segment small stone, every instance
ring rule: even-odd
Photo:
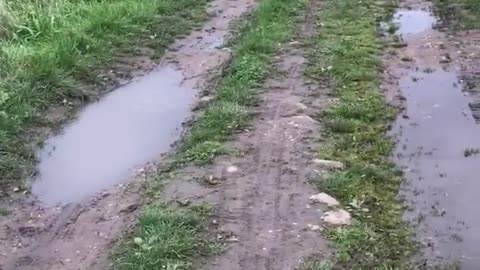
[[[212,175],[208,175],[210,176],[205,177],[204,181],[208,184],[211,185],[217,185],[219,183],[219,179],[216,177]]]
[[[182,200],[178,200],[176,201],[180,206],[185,207],[190,205],[191,203],[192,202],[188,199],[184,199]]]
[[[320,203],[325,204],[330,207],[338,206],[340,203],[336,199],[331,196],[327,194],[322,192],[322,193],[317,194],[310,196],[309,200],[310,199],[313,203]]]
[[[319,225],[315,225],[309,224],[307,226],[310,230],[315,231],[321,231],[321,227]]]
[[[234,173],[238,171],[238,167],[234,166],[230,166],[227,168],[227,172],[230,173]]]
[[[325,212],[321,218],[323,221],[332,225],[351,225],[351,217],[350,213],[343,209],[340,209],[336,210]]]
[[[239,240],[239,238],[235,236],[231,236],[224,241],[229,242],[238,242]]]
[[[314,159],[313,162],[314,163],[318,165],[328,167],[326,168],[337,169],[341,169],[345,166],[344,165],[342,162],[329,160],[319,159]]]

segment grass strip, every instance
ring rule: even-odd
[[[448,27],[452,27],[455,29],[480,29],[480,1],[476,0],[435,0],[434,2],[438,13],[442,21],[447,23]]]
[[[199,116],[198,120],[184,138],[179,151],[178,159],[181,163],[192,162],[201,165],[212,161],[215,156],[225,153],[223,143],[235,132],[248,126],[251,119],[250,107],[257,103],[257,91],[267,77],[272,56],[293,33],[295,26],[294,20],[301,7],[301,2],[290,0],[262,0],[259,5],[258,9],[242,21],[239,31],[231,42],[233,51],[233,56],[231,64],[226,70],[218,85],[214,94],[214,99],[210,106]]]
[[[327,159],[338,160],[346,164],[346,169],[335,172],[326,178],[318,182],[319,188],[336,196],[353,213],[354,219],[353,225],[348,227],[331,228],[326,231],[326,236],[336,248],[335,262],[340,269],[370,270],[379,269],[414,269],[409,261],[416,248],[411,232],[402,218],[404,206],[397,196],[403,176],[389,158],[395,144],[387,135],[388,126],[395,118],[396,110],[386,105],[380,89],[382,44],[378,28],[379,22],[386,20],[394,7],[393,2],[370,0],[325,0],[317,17],[319,27],[318,34],[312,40],[307,75],[328,84],[337,100],[322,114],[322,120],[325,124],[325,142],[318,156]],[[324,269],[320,267],[306,269]]]
[[[235,132],[248,126],[252,117],[249,109],[257,103],[259,89],[267,77],[271,60],[282,44],[290,38],[295,28],[294,20],[301,8],[301,2],[294,0],[262,0],[256,10],[243,19],[234,38],[231,42],[233,51],[232,60],[213,92],[214,99],[198,118],[181,143],[177,157],[177,167],[190,162],[201,165],[212,161],[214,157],[225,152],[222,144]],[[206,211],[193,211],[182,208],[171,209],[164,205],[152,203],[145,208],[132,235],[125,239],[118,254],[114,256],[113,269],[128,270],[139,269],[143,270],[166,269],[186,270],[192,268],[191,262],[196,257],[210,254],[212,242],[206,242],[202,236],[206,226],[205,221]],[[162,183],[147,186],[154,199]],[[158,182],[173,175],[166,172],[155,177]],[[149,243],[144,248],[144,243]]]
[[[203,205],[189,208],[173,209],[168,208],[168,206],[163,204],[149,206],[141,215],[134,233],[135,237],[130,241],[125,242],[114,259],[114,265],[113,269],[122,270],[172,269],[179,270],[190,269],[190,258],[208,254],[213,248],[210,243],[202,238],[201,236],[209,210],[207,206]]]
[[[5,184],[21,177],[25,171],[31,170],[37,145],[32,144],[32,136],[36,127],[50,125],[45,116],[46,109],[57,106],[64,106],[65,102],[78,105],[98,95],[108,70],[119,56],[133,56],[141,53],[147,49],[153,49],[156,56],[160,56],[168,45],[177,37],[184,34],[207,18],[205,7],[208,0],[46,0],[0,0],[0,184]]]

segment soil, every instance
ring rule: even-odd
[[[52,270],[57,269],[105,269],[109,267],[108,256],[117,239],[135,222],[137,213],[143,203],[142,186],[145,180],[158,167],[153,163],[147,163],[120,184],[95,194],[90,198],[57,207],[46,207],[27,191],[10,194],[5,194],[1,197],[0,208],[10,210],[10,214],[0,217],[0,270],[20,269]],[[210,3],[209,11],[210,17],[208,21],[201,29],[174,43],[158,67],[169,65],[181,71],[184,77],[183,84],[201,91],[204,84],[221,69],[231,56],[228,48],[216,48],[228,36],[230,23],[253,7],[255,3],[253,0],[215,0]],[[151,61],[143,59],[138,63],[132,58],[128,58],[123,66],[129,73],[139,75],[133,70],[139,70],[141,75],[144,70],[153,66]]]
[[[202,168],[188,167],[178,172],[176,181],[166,188],[165,195],[172,200],[183,201],[187,199],[196,202],[208,201],[215,208],[214,222],[219,228],[219,238],[225,241],[227,246],[225,252],[206,262],[202,262],[196,269],[240,269],[296,269],[304,258],[315,255],[321,258],[328,256],[329,252],[326,242],[321,235],[322,225],[321,217],[327,208],[316,204],[311,204],[309,197],[317,192],[309,180],[317,179],[324,169],[314,162],[316,147],[315,143],[320,137],[321,126],[313,117],[328,103],[326,91],[306,81],[304,77],[304,69],[306,62],[302,46],[305,36],[313,32],[312,14],[307,14],[301,31],[303,35],[285,45],[273,63],[274,70],[261,92],[262,101],[256,109],[254,122],[251,128],[237,135],[227,146],[240,154],[218,158],[212,165]],[[312,1],[310,10],[315,10],[318,3]]]
[[[406,179],[401,195],[405,198],[411,209],[404,217],[416,227],[418,240],[422,246],[423,266],[428,268],[437,265],[456,265],[461,269],[477,269],[480,261],[478,229],[480,225],[480,220],[473,214],[476,210],[478,183],[476,179],[476,168],[480,161],[475,155],[469,158],[465,155],[465,150],[470,148],[475,149],[480,145],[480,127],[475,123],[479,113],[475,108],[477,91],[475,86],[478,79],[477,67],[479,59],[475,57],[478,44],[474,44],[479,35],[474,32],[463,32],[453,35],[447,29],[437,30],[439,23],[425,28],[423,22],[430,21],[429,16],[433,19],[431,2],[417,0],[407,0],[402,3],[399,14],[410,17],[407,24],[420,31],[410,31],[402,32],[405,28],[400,27],[399,32],[408,46],[397,50],[386,56],[385,87],[388,99],[403,109],[392,129],[392,135],[397,143],[393,159],[403,169]]]

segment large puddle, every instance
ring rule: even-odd
[[[435,19],[429,12],[421,10],[401,10],[403,9],[397,11],[394,15],[393,20],[394,24],[398,27],[398,31],[404,38],[408,38],[408,36],[418,34],[431,29],[433,25],[436,21]]]
[[[108,94],[98,102],[87,106],[79,113],[78,119],[65,127],[62,133],[46,141],[45,145],[39,154],[38,175],[33,183],[32,191],[40,200],[49,205],[79,201],[92,195],[101,190],[123,182],[132,174],[132,170],[148,162],[159,158],[161,154],[169,150],[170,146],[179,136],[182,123],[189,114],[195,94],[192,88],[182,85],[183,75],[171,67],[166,66],[149,74],[137,81],[132,82]]]
[[[411,44],[403,52],[413,52],[415,59],[408,71],[403,73],[398,85],[404,97],[406,109],[397,120],[393,132],[397,141],[394,160],[404,169],[407,183],[403,192],[413,209],[406,214],[408,220],[418,226],[418,236],[423,246],[423,251],[430,264],[461,262],[461,269],[480,269],[480,217],[478,210],[480,184],[478,171],[480,164],[480,127],[476,123],[468,104],[470,99],[464,93],[458,75],[453,68],[439,65],[442,53],[438,48],[428,45],[441,40],[435,40],[435,35],[442,35],[430,28],[435,19],[429,12],[412,10],[408,11],[401,10],[395,16],[401,34],[417,34]],[[435,67],[430,66],[433,62],[437,63]]]

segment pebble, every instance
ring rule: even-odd
[[[332,207],[340,205],[340,203],[333,197],[327,194],[322,192],[322,193],[317,194],[310,196],[309,200],[310,199],[313,203],[320,203],[325,204],[330,207]]]
[[[313,163],[318,165],[328,167],[326,168],[337,169],[341,169],[345,166],[344,165],[342,162],[329,160],[319,159],[315,159],[314,158]]]

